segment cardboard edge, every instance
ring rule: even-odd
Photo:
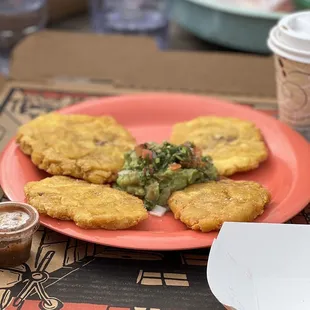
[[[173,90],[168,91],[164,90],[158,90],[138,88],[134,88],[120,87],[111,83],[93,83],[90,81],[66,79],[54,79],[50,80],[36,80],[32,81],[18,80],[4,80],[2,87],[3,88],[5,84],[10,85],[10,87],[31,87],[44,90],[48,89],[53,90],[62,90],[70,92],[85,92],[101,96],[107,93],[113,95],[140,93],[144,93],[152,91],[178,93],[181,91]],[[273,98],[263,98],[230,95],[230,96],[217,93],[208,92],[204,93],[199,93],[199,95],[214,97],[234,102],[239,104],[248,105],[259,109],[272,111],[277,109],[277,101]],[[198,95],[197,92],[183,92],[182,93],[194,94]],[[0,92],[1,90],[1,79],[0,81]]]
[[[5,77],[0,74],[0,92],[1,92],[5,85],[7,81]]]

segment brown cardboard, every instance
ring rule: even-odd
[[[243,103],[261,103],[275,105],[276,101],[273,61],[271,57],[263,57],[238,54],[207,52],[199,52],[159,51],[152,39],[141,37],[107,36],[101,35],[51,31],[45,31],[28,37],[16,47],[12,58],[10,79],[30,82],[49,83],[65,79],[72,82],[77,80],[86,82],[83,87],[88,88],[90,84],[108,85],[119,92],[123,93],[128,90],[137,92],[144,91],[163,91],[186,92],[225,97]]]
[[[156,48],[155,44],[152,39],[137,37],[113,36],[104,36],[100,35],[52,31],[45,31],[28,37],[18,46],[13,53],[11,72],[12,79],[35,80],[42,80],[53,79],[64,76],[72,79],[79,78],[87,78],[99,81],[111,80],[115,82],[129,71],[132,75],[136,74],[135,70],[139,65],[142,66],[149,55],[154,55]]]
[[[6,81],[5,78],[0,75],[0,91],[4,86]]]

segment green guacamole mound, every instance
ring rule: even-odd
[[[133,151],[125,153],[125,161],[122,172],[120,171],[114,187],[127,192],[142,199],[147,210],[151,210],[155,205],[166,206],[170,196],[174,191],[181,190],[192,184],[205,182],[213,180],[218,180],[218,174],[210,156],[202,156],[200,151],[193,143],[187,142],[181,145],[174,145],[164,141],[162,144],[150,143],[146,143],[139,145]]]

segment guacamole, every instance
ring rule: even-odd
[[[216,169],[212,162],[211,157],[201,155],[201,152],[193,143],[187,142],[181,145],[174,145],[168,142],[161,143],[163,144],[150,143],[146,143],[136,146],[135,150],[125,154],[125,162],[122,171],[119,172],[115,187],[138,197],[144,200],[145,207],[150,211],[155,205],[166,206],[169,197],[174,191],[181,190],[189,185],[218,179],[218,174]]]

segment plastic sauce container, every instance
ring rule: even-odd
[[[12,267],[20,265],[29,260],[33,235],[39,227],[39,215],[36,209],[29,205],[24,203],[12,202],[0,203],[0,267]]]

